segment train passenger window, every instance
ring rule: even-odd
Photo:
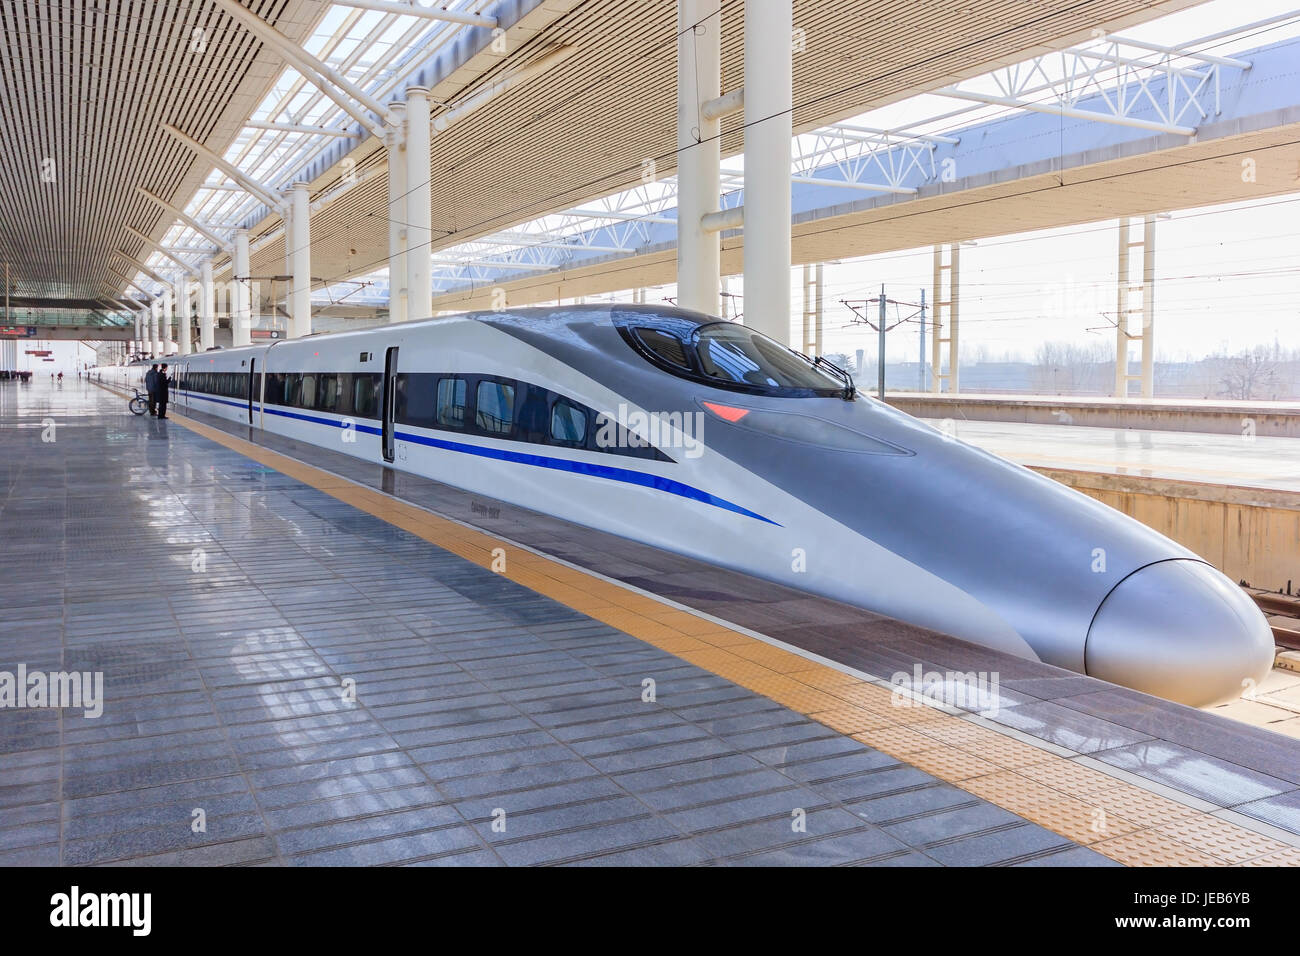
[[[546,389],[536,385],[520,382],[517,386],[514,420],[516,440],[535,443],[544,443],[548,436],[550,404],[555,395]]]
[[[508,435],[513,429],[513,413],[515,388],[513,384],[490,381],[480,381],[476,394],[476,413],[475,422],[478,428],[493,434]]]
[[[317,376],[313,374],[303,374],[298,404],[301,408],[313,408],[315,405],[316,393],[316,384]]]
[[[400,423],[427,428],[435,427],[435,376],[427,373],[406,373],[397,375],[397,393],[395,405],[395,417]]]
[[[558,399],[552,408],[550,430],[551,437],[556,441],[568,443],[582,443],[585,439],[587,427],[587,414],[564,399]]]
[[[437,385],[437,425],[453,428],[463,428],[466,420],[467,394],[467,384],[465,379],[457,378],[441,378]]]
[[[264,400],[265,404],[283,405],[284,373],[267,373],[265,377],[264,390]]]
[[[369,373],[357,373],[354,378],[352,393],[353,397],[353,411],[357,416],[374,419],[379,418],[379,389],[382,376],[377,374]]]
[[[288,407],[295,407],[298,405],[301,392],[301,381],[302,377],[301,373],[286,373],[284,379],[283,400],[283,404]]]
[[[675,336],[660,330],[646,327],[639,327],[635,329],[637,336],[644,346],[663,361],[683,369],[689,369],[690,365],[683,342]]]
[[[314,408],[322,411],[337,412],[342,391],[340,374],[317,376],[317,393]]]

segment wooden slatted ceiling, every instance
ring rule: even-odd
[[[496,74],[500,74],[556,43],[574,44],[578,52],[553,70],[481,109],[434,139],[432,162],[434,251],[626,188],[640,179],[642,158],[655,157],[660,176],[674,171],[676,4],[670,0],[587,0],[536,37]],[[1088,38],[1094,29],[1115,29],[1193,5],[1193,0],[858,0],[795,0],[795,25],[805,31],[805,51],[794,58],[794,127],[807,130],[1023,58],[1049,47]],[[385,155],[380,149],[369,157],[379,175],[351,190],[313,218],[312,275],[341,279],[385,267],[387,250]],[[730,0],[723,5],[723,90],[743,85],[743,1]],[[279,272],[284,256],[283,241],[268,242],[254,257],[254,273]],[[730,156],[743,150],[742,116],[724,120],[723,153]],[[471,90],[434,90],[434,99],[454,101]]]
[[[261,44],[203,0],[6,0],[0,7],[0,110],[5,135],[0,147],[0,260],[10,263],[16,293],[41,298],[92,297],[103,293],[102,284],[120,292],[126,285],[109,267],[133,274],[135,270],[113,254],[116,249],[143,261],[150,252],[124,230],[127,224],[150,236],[164,229],[163,212],[136,192],[136,184],[167,198],[177,194],[188,179],[195,186],[208,172],[189,151],[161,131],[160,123],[175,122],[220,151],[272,80],[281,64],[261,52]],[[253,9],[294,36],[303,34],[325,8],[321,0],[251,0]],[[202,31],[202,50],[192,48],[196,30]],[[52,183],[41,177],[48,168]]]

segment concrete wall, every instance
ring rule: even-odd
[[[1289,581],[1300,585],[1300,494],[1293,493],[1123,475],[1110,475],[1054,469],[1035,469],[1048,476],[1119,510],[1191,549],[1235,581],[1243,581],[1255,587],[1273,590],[1284,589]]]
[[[919,418],[1006,422],[1196,432],[1241,435],[1250,426],[1258,436],[1300,438],[1300,403],[1223,402],[1219,403],[1169,400],[1135,401],[1124,402],[1113,399],[1042,398],[1030,397],[965,395],[953,396],[913,393],[886,393],[888,404]]]

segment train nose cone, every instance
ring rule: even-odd
[[[1089,631],[1085,648],[1085,668],[1088,675],[1192,706],[1205,706],[1238,698],[1244,691],[1263,680],[1272,667],[1275,653],[1272,633],[1266,619],[1247,594],[1208,564],[1179,558],[1150,565],[1128,576],[1103,600]]]

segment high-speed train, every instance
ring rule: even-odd
[[[687,310],[637,305],[598,305],[474,313],[173,358],[173,407],[201,411],[363,458],[1006,651],[1199,707],[1234,698],[1270,672],[1274,650],[1270,627],[1247,595],[1198,556],[1127,516],[1058,483],[958,440],[854,390],[849,376],[741,325]],[[139,384],[145,365],[117,370],[121,384]]]

